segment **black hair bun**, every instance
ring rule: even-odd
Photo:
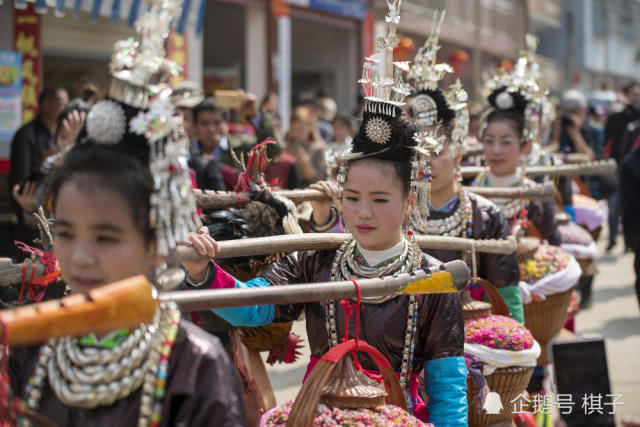
[[[527,105],[527,101],[524,95],[518,91],[509,91],[505,85],[492,92],[488,98],[488,101],[492,108],[502,111],[509,111],[524,115]]]
[[[369,155],[383,160],[398,161],[410,161],[415,155],[414,149],[418,144],[413,138],[417,131],[417,127],[402,117],[402,111],[399,107],[384,103],[368,101],[363,116],[363,120],[357,135],[353,139],[351,151],[355,154]]]

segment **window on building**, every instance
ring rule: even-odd
[[[604,7],[603,0],[594,0],[593,7],[593,12],[592,14],[593,20],[592,24],[593,28],[593,34],[598,37],[604,36],[605,32],[605,28]]]
[[[629,0],[624,0],[619,11],[618,29],[618,33],[623,40],[629,41],[633,41],[633,3]]]

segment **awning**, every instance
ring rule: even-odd
[[[284,0],[293,5],[305,7],[351,18],[362,20],[366,17],[368,10],[368,0]]]
[[[92,20],[96,19],[100,16],[109,16],[112,22],[116,22],[123,19],[127,21],[130,26],[133,26],[140,12],[144,0],[14,0],[16,9],[23,9],[27,8],[28,3],[35,3],[35,12],[43,14],[47,13],[50,8],[54,8],[56,17],[63,17],[67,11],[71,11],[74,16],[78,15],[81,10],[89,13]],[[206,0],[183,0],[183,6],[182,13],[176,24],[176,30],[179,34],[183,34],[188,22],[193,22],[195,25],[195,34],[200,35],[202,31],[204,13],[206,4]]]

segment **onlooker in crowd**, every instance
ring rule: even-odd
[[[18,221],[17,225],[13,229],[13,240],[18,240],[30,244],[36,236],[36,232],[27,224],[28,218],[17,200],[13,196],[14,192],[20,195],[25,189],[29,192],[35,191],[36,185],[26,185],[28,180],[35,183],[41,178],[41,168],[46,158],[56,152],[55,134],[57,127],[57,119],[63,107],[68,101],[68,95],[65,89],[59,88],[44,88],[39,97],[39,113],[37,117],[20,128],[16,133],[11,143],[10,158],[9,185],[14,208]],[[18,192],[16,192],[15,186],[18,186]]]
[[[190,81],[184,81],[177,84],[173,91],[171,98],[179,113],[183,118],[183,125],[189,139],[189,140],[193,142],[196,136],[193,113],[193,109],[204,100],[203,92],[199,85]]]
[[[327,170],[325,158],[325,150],[326,146],[323,140],[314,130],[313,121],[311,113],[307,107],[297,107],[292,114],[289,131],[286,138],[286,151],[296,159],[296,163],[301,176],[301,184],[304,187],[321,180],[325,180],[327,176]]]
[[[279,99],[277,94],[273,92],[270,92],[263,97],[260,107],[260,112],[262,113],[267,112],[274,113],[278,112],[279,103]]]
[[[239,123],[247,126],[250,132],[252,132],[255,136],[256,130],[255,123],[258,118],[259,114],[259,109],[256,96],[249,92],[241,92],[243,98],[239,113]]]
[[[586,98],[583,93],[572,88],[564,93],[561,100],[562,117],[560,139],[560,151],[567,153],[581,153],[587,155],[590,159],[594,159],[594,153],[591,147],[593,145],[590,140],[586,126],[588,106]]]
[[[239,157],[243,153],[248,152],[255,142],[254,138],[241,134],[229,134],[228,112],[221,108],[217,107],[211,99],[206,99],[194,108],[193,112],[195,127],[196,141],[192,148],[190,166],[195,170],[198,187],[204,189],[216,190],[233,189],[237,176],[237,165],[234,160],[231,150]]]
[[[600,105],[589,105],[588,133],[590,140],[593,144],[593,150],[596,159],[601,159],[603,155],[605,140],[605,133],[604,129],[606,124],[606,110]],[[585,178],[590,192],[593,198],[599,199],[602,197],[601,190],[604,189],[604,194],[608,194],[616,188],[609,189],[611,180],[607,177],[590,176]]]
[[[622,164],[620,175],[620,191],[621,211],[624,222],[624,235],[626,246],[634,252],[635,256],[634,264],[636,277],[635,282],[635,287],[639,305],[640,305],[640,221],[637,220],[637,215],[640,210],[640,148],[636,148],[626,156]]]
[[[622,139],[627,128],[630,123],[640,119],[640,82],[632,82],[624,88],[623,93],[627,100],[627,105],[623,111],[610,115],[605,128],[605,137],[606,143],[604,153],[605,157],[613,158],[620,165],[624,159],[625,155]]]
[[[318,98],[316,103],[319,107],[318,124],[319,131],[325,142],[332,142],[335,138],[332,133],[333,129],[332,125],[337,115],[337,105],[335,100],[328,96],[321,94]]]
[[[263,97],[257,112],[253,118],[251,119],[251,123],[255,131],[258,142],[264,139],[259,136],[260,133],[260,130],[263,126],[264,114],[277,114],[279,109],[278,102],[279,102],[278,95],[273,92],[269,92]]]
[[[605,144],[605,128],[607,120],[606,109],[600,105],[590,105],[588,110],[589,114],[588,119],[588,130],[590,139],[593,143],[593,151],[596,159],[602,158]]]
[[[634,82],[624,88],[623,92],[627,100],[627,105],[623,111],[611,115],[608,119],[605,129],[605,143],[604,156],[615,159],[620,166],[625,156],[623,137],[628,126],[631,122],[640,119],[640,83]],[[611,190],[607,196],[609,208],[609,243],[606,251],[610,251],[615,247],[618,233],[620,214],[620,200],[617,180],[611,180]]]
[[[69,100],[66,90],[59,88],[45,88],[39,96],[39,113],[37,117],[20,128],[15,135],[11,143],[9,183],[11,188],[17,184],[21,184],[30,177],[38,173],[46,157],[54,153],[56,146],[54,136],[56,132],[58,116]]]
[[[332,129],[333,139],[332,143],[329,148],[334,156],[339,156],[345,152],[349,148],[353,138],[353,125],[351,116],[341,115],[337,115],[333,121],[333,125]]]
[[[299,108],[306,108],[309,112],[309,116],[313,132],[317,134],[325,143],[331,142],[332,138],[331,134],[332,130],[331,122],[329,122],[323,119],[323,113],[324,107],[319,98],[315,98],[303,103]]]

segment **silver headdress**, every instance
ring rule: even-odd
[[[440,82],[446,74],[453,72],[453,68],[448,63],[437,63],[437,55],[440,48],[439,37],[443,22],[447,12],[435,10],[433,17],[431,32],[424,45],[417,52],[413,63],[409,70],[408,77],[415,88],[409,112],[422,127],[430,127],[438,125],[446,126],[454,119],[455,113],[449,105],[442,90],[438,87]]]
[[[417,91],[432,90],[436,89],[439,83],[446,74],[453,72],[453,68],[447,63],[437,63],[437,54],[440,49],[439,37],[444,19],[446,15],[446,10],[439,11],[435,9],[432,23],[431,32],[424,45],[417,51],[414,62],[409,71],[408,77]]]
[[[176,114],[171,99],[171,89],[169,85],[169,77],[180,72],[180,66],[165,58],[165,42],[171,27],[179,15],[182,4],[182,0],[146,0],[148,10],[138,20],[135,27],[140,36],[140,42],[133,39],[116,42],[110,66],[112,77],[107,100],[97,103],[88,114],[86,125],[89,139],[99,143],[108,144],[129,143],[146,143],[149,150],[149,167],[153,178],[154,190],[151,197],[150,225],[156,230],[158,254],[165,257],[175,249],[177,244],[187,238],[189,232],[197,229],[200,224],[187,165],[188,141],[182,125],[182,119]]]
[[[526,38],[527,49],[521,52],[512,72],[500,70],[490,79],[485,84],[487,91],[493,94],[489,97],[489,108],[485,117],[494,109],[503,110],[517,109],[524,104],[525,127],[523,137],[528,142],[537,142],[539,135],[540,122],[544,104],[547,102],[548,92],[545,88],[541,78],[540,68],[536,58],[537,42],[535,36],[527,33]]]
[[[452,156],[462,155],[465,141],[469,131],[469,123],[470,119],[468,105],[468,95],[466,91],[463,87],[459,79],[451,85],[446,93],[446,99],[449,106],[455,113],[455,123],[451,137],[453,145],[449,147],[449,151]]]
[[[384,37],[379,37],[376,41],[376,50],[375,54],[365,59],[361,79],[357,81],[362,85],[366,100],[365,111],[377,114],[383,114],[392,117],[396,117],[395,107],[400,107],[404,105],[404,100],[411,92],[411,87],[404,82],[403,75],[408,69],[408,62],[393,62],[393,51],[399,41],[396,32],[400,19],[399,14],[402,0],[387,0],[388,13],[385,18],[386,26],[386,33]]]
[[[409,71],[409,64],[405,62],[394,62],[393,51],[398,42],[396,28],[400,21],[400,7],[403,0],[387,0],[388,12],[386,19],[386,33],[376,41],[376,53],[365,59],[361,79],[357,82],[362,85],[366,100],[361,127],[353,139],[351,150],[341,157],[341,165],[338,175],[338,183],[340,187],[344,185],[348,171],[349,161],[372,156],[391,161],[410,162],[412,172],[411,179],[411,192],[417,198],[421,188],[427,184],[426,178],[430,173],[430,156],[432,152],[429,142],[438,143],[430,138],[422,137],[416,133],[416,127],[400,118],[405,98],[411,94],[412,87],[404,81],[404,74]]]

